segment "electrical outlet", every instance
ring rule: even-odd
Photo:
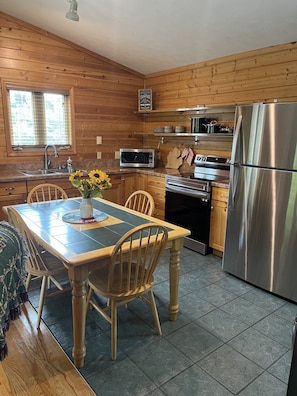
[[[102,144],[102,136],[97,136],[96,139],[96,144],[98,145]]]
[[[101,159],[101,155],[102,153],[101,152],[97,152],[97,159],[100,160]]]
[[[115,151],[115,159],[120,159],[120,151]]]

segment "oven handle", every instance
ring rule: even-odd
[[[166,187],[166,191],[177,193],[184,195],[186,195],[202,199],[204,202],[208,202],[208,201],[210,198],[210,194],[208,193],[202,192],[198,190],[192,189],[174,185],[168,185],[167,183]]]

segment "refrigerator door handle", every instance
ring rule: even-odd
[[[234,164],[235,162],[236,154],[238,150],[238,147],[239,135],[242,122],[242,115],[240,115],[237,120],[236,127],[235,127],[233,143],[232,151],[231,156],[231,164]]]
[[[242,115],[240,115],[237,120],[234,135],[233,145],[231,157],[230,177],[230,181],[229,192],[230,190],[229,197],[230,197],[229,204],[230,209],[234,208],[235,197],[237,189],[238,182],[239,176],[239,172],[240,170],[235,168],[235,159],[238,148],[239,135],[242,122]]]
[[[234,183],[235,185],[234,176],[234,165],[231,165],[230,170],[230,177],[229,194],[229,201],[228,205],[231,210],[234,208],[234,197],[235,199],[234,192]]]
[[[240,166],[236,165],[231,165],[230,172],[230,177],[229,196],[229,208],[232,210],[234,208],[235,202],[235,196],[236,196],[239,179],[240,173],[242,168]]]

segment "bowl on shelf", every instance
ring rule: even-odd
[[[164,128],[164,132],[167,133],[173,133],[173,126],[165,126]]]
[[[158,127],[154,129],[154,133],[164,133],[164,128],[162,127]]]
[[[175,133],[185,133],[186,130],[184,126],[176,126],[175,129]]]

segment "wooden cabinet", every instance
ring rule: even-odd
[[[139,174],[135,174],[136,180],[136,189],[139,190],[147,190],[147,176],[146,174],[138,173]]]
[[[22,181],[18,182],[1,182],[0,185],[0,220],[9,221],[5,213],[4,213],[2,209],[4,206],[20,204],[26,202],[27,194],[27,190],[26,181]]]
[[[226,225],[227,208],[228,196],[228,189],[226,188],[213,187],[212,192],[211,211],[210,234],[210,245],[213,249],[222,253],[224,250],[225,233]]]
[[[80,193],[77,188],[73,187],[71,183],[68,179],[68,175],[67,177],[59,178],[48,177],[43,179],[28,180],[27,183],[27,188],[28,192],[34,187],[37,185],[45,183],[51,183],[57,185],[65,190],[69,198],[74,197],[79,197]]]
[[[165,216],[165,178],[160,176],[157,176],[147,175],[147,183],[146,190],[153,196],[155,204],[155,209],[153,215],[153,217],[160,218],[158,219],[164,220]]]
[[[132,174],[123,174],[121,177],[121,187],[122,191],[121,204],[124,205],[127,199],[131,194],[133,192],[138,189],[137,187],[136,178],[136,174],[134,173],[130,173]]]
[[[105,190],[103,194],[103,198],[112,202],[119,204],[121,204],[122,200],[121,185],[121,175],[119,174],[111,174],[113,175],[109,175],[112,186],[110,189]]]

